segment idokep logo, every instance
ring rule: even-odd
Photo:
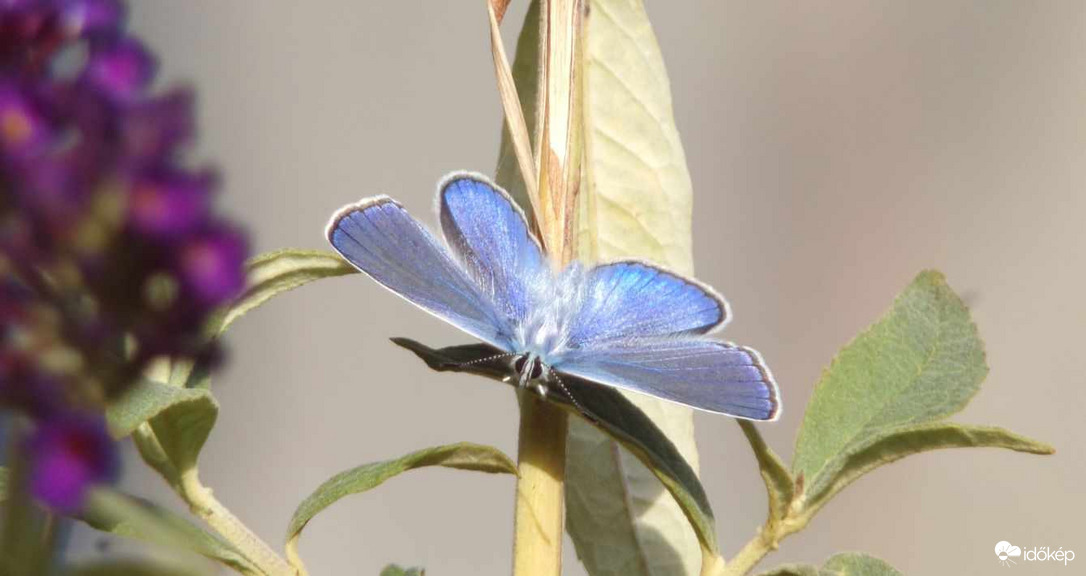
[[[1011,558],[1016,558],[1021,556],[1021,550],[1019,547],[1011,545],[1008,541],[999,541],[995,547],[995,552],[1001,565],[1006,566],[1017,563]]]
[[[1027,562],[1044,562],[1053,561],[1066,565],[1075,559],[1075,554],[1073,550],[1065,550],[1061,547],[1054,551],[1049,547],[1034,547],[1023,552],[1021,548],[1006,541],[999,541],[995,547],[995,552],[999,561],[1000,565],[1008,567],[1018,563],[1013,559],[1020,558]]]

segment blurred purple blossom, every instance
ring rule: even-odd
[[[63,512],[70,513],[78,512],[82,507],[88,486],[111,481],[115,475],[118,467],[117,457],[113,443],[100,416],[76,413],[55,416],[40,423],[28,442],[28,450],[34,457],[30,474],[30,483],[34,496],[43,502]]]
[[[212,201],[218,181],[213,172],[189,167],[184,156],[193,134],[193,95],[183,88],[156,95],[149,91],[158,65],[153,55],[124,29],[125,9],[120,0],[0,0],[0,405],[28,414],[34,422],[35,492],[43,500],[61,509],[78,505],[86,485],[106,479],[114,456],[99,415],[103,401],[122,392],[155,357],[214,358],[203,329],[210,315],[242,290],[248,242],[236,226],[213,214]]]

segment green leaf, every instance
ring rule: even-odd
[[[647,468],[673,497],[686,517],[681,526],[692,525],[702,540],[715,542],[714,516],[704,490],[695,472],[677,447],[645,413],[620,392],[570,375],[563,375],[563,384],[577,401],[575,405],[561,389],[548,393],[547,400],[580,417],[585,424],[601,431],[609,441],[616,441],[634,461]],[[501,355],[500,350],[484,344],[454,346],[436,350],[407,338],[393,338],[395,343],[413,352],[435,370],[472,373],[514,385],[514,380],[509,379],[512,369],[507,355]]]
[[[824,373],[808,406],[798,438],[793,466],[796,477],[802,478],[808,492],[817,492],[831,479],[826,470],[836,467],[835,461],[844,458],[860,444],[893,428],[938,420],[961,409],[975,393],[987,372],[982,343],[965,305],[946,283],[942,273],[925,270],[897,298],[887,314],[843,349]]]
[[[777,454],[767,445],[753,422],[747,420],[737,419],[739,424],[754,452],[759,466],[760,473],[767,490],[769,510],[768,516],[771,523],[775,523],[784,519],[794,496],[795,482],[791,475]]]
[[[404,472],[425,466],[435,466],[492,473],[517,474],[516,464],[495,448],[471,443],[458,443],[420,450],[397,459],[367,464],[339,473],[321,485],[300,504],[293,515],[288,529],[287,540],[288,555],[294,555],[301,532],[310,520],[318,513],[346,496],[367,491]]]
[[[381,571],[380,576],[425,576],[425,570],[421,568],[403,568],[397,565],[393,564],[387,566]]]
[[[174,486],[180,486],[184,473],[195,470],[199,454],[217,419],[218,405],[210,391],[204,388],[184,388],[145,379],[107,407],[107,418],[111,432],[117,438],[134,433],[134,439],[142,457]]]
[[[247,558],[230,544],[218,537],[203,530],[182,517],[151,502],[101,488],[92,494],[80,519],[95,529],[125,537],[175,548],[187,549],[228,566],[243,574],[258,574],[259,572]]]
[[[924,424],[902,426],[870,437],[854,445],[838,458],[834,458],[824,469],[817,482],[809,486],[808,492],[812,507],[819,506],[856,479],[876,468],[916,453],[946,448],[971,448],[986,447],[1001,448],[1033,454],[1052,454],[1055,450],[1049,445],[1029,439],[1000,428],[963,425],[953,423],[937,422]]]
[[[277,295],[320,279],[356,273],[357,269],[332,252],[292,249],[285,249],[257,255],[247,263],[248,273],[247,288],[234,302],[230,307],[218,315],[210,324],[209,333],[216,336],[222,333],[237,319]]]
[[[902,576],[900,572],[884,561],[875,557],[858,553],[842,553],[833,556],[827,560],[819,571],[817,576]]]
[[[199,389],[185,389],[149,380],[142,380],[108,405],[106,414],[109,431],[114,438],[119,439],[130,435],[142,424],[180,405],[189,404],[208,405],[215,404],[208,391]]]
[[[292,249],[284,249],[258,255],[247,263],[247,288],[231,305],[218,311],[208,322],[206,332],[210,338],[218,338],[239,318],[281,293],[289,291],[319,279],[347,275],[358,271],[333,252]],[[206,363],[196,363],[187,359],[173,361],[168,377],[162,378],[175,387],[210,389],[210,369]]]
[[[686,160],[674,119],[668,76],[654,32],[641,0],[594,0],[584,21],[583,88],[585,161],[579,206],[578,256],[588,263],[633,258],[648,260],[688,275],[693,273],[691,220],[693,196]],[[651,470],[592,427],[574,419],[569,430],[566,486],[567,526],[582,561],[593,575],[660,575],[696,573],[701,562],[701,545],[714,553],[718,545],[707,530],[684,526],[684,509],[650,480]],[[628,397],[669,437],[696,473],[698,464],[691,409],[631,393]]]
[[[833,556],[826,561],[821,568],[806,564],[788,564],[779,566],[769,571],[762,573],[758,576],[901,576],[901,573],[884,561],[868,555],[857,553],[841,553]]]

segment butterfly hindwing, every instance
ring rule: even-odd
[[[635,261],[622,261],[598,266],[586,272],[583,301],[577,314],[570,320],[568,342],[575,347],[588,346],[598,343],[632,337],[647,337],[703,334],[725,323],[729,315],[727,303],[708,287],[652,265]]]
[[[440,318],[493,345],[508,349],[511,328],[490,300],[440,243],[399,204],[387,197],[379,196],[344,208],[334,216],[327,230],[328,239],[336,250],[356,267],[393,292]]]
[[[613,345],[588,348],[569,353],[552,367],[556,370],[609,386],[649,395],[699,409],[752,420],[775,420],[780,412],[779,390],[757,351],[727,343],[692,338],[678,339],[653,338],[624,341]]]

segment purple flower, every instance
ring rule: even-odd
[[[71,413],[56,416],[40,423],[27,444],[32,457],[32,465],[29,477],[31,489],[34,496],[47,505],[66,513],[78,512],[83,506],[88,489],[95,485],[112,481],[118,468],[118,460],[114,443],[108,434],[103,420],[100,416],[78,413]]]
[[[208,175],[194,175],[170,169],[165,169],[135,177],[131,184],[129,194],[129,218],[132,225],[140,234],[163,239],[174,238],[193,232],[207,217],[210,206],[210,189],[213,179]]]
[[[106,95],[120,101],[129,102],[141,94],[153,78],[156,66],[154,59],[139,42],[132,39],[125,39],[93,52],[87,65],[86,73],[89,81]]]
[[[69,0],[61,2],[61,17],[66,33],[71,36],[89,35],[112,32],[120,25],[124,18],[124,8],[117,0]]]
[[[200,300],[212,306],[218,305],[226,302],[241,291],[245,283],[245,275],[242,267],[247,253],[247,247],[244,237],[236,231],[220,228],[196,237],[182,248],[179,266],[181,276],[184,282]]]
[[[0,147],[6,155],[18,158],[40,153],[49,140],[50,133],[45,120],[39,112],[35,110],[30,100],[10,83],[0,84]]]

